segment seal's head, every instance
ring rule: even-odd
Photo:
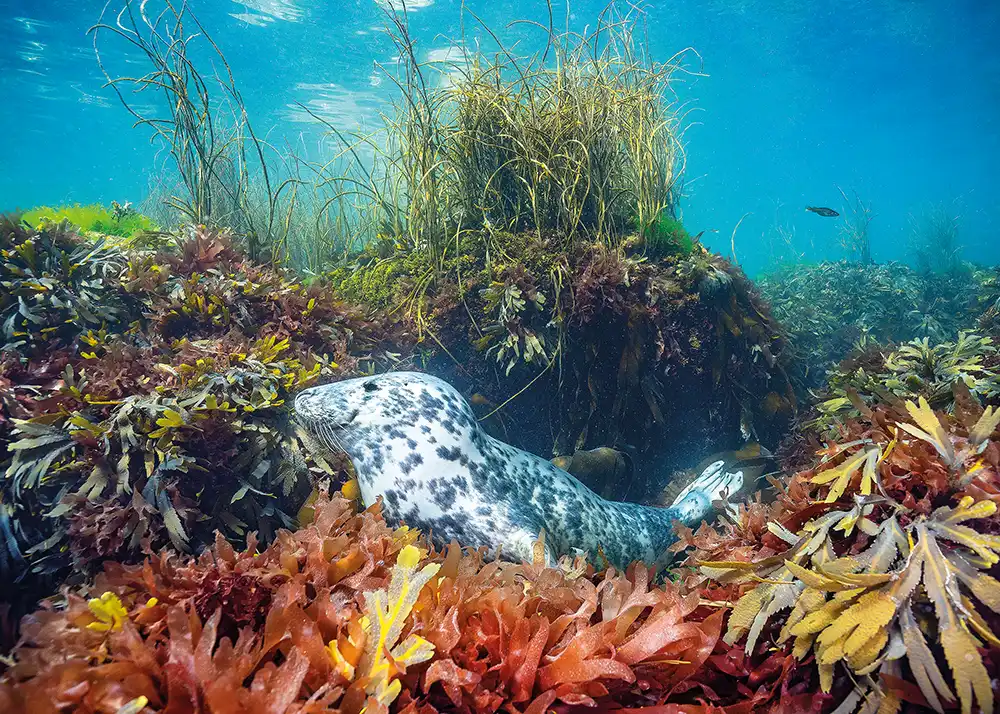
[[[457,436],[462,432],[478,429],[471,407],[457,390],[446,382],[430,375],[413,372],[393,372],[380,375],[346,380],[304,390],[296,397],[294,405],[297,419],[330,449],[346,451],[352,458],[364,455],[358,445],[369,443],[385,444],[400,440],[413,442],[416,434],[430,434],[432,429],[441,441],[449,441],[448,435]]]

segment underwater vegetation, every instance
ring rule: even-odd
[[[92,38],[98,67],[123,108],[134,120],[134,126],[147,133],[163,159],[151,174],[155,177],[142,209],[164,226],[192,224],[232,230],[243,251],[253,260],[314,269],[357,241],[349,205],[337,187],[329,189],[324,177],[319,177],[325,164],[312,164],[290,151],[277,148],[257,133],[224,53],[187,3],[164,3],[156,8],[138,0],[117,0],[106,4],[96,24],[87,32]]]
[[[918,270],[925,274],[957,275],[970,269],[962,259],[961,254],[962,247],[959,236],[959,224],[960,220],[954,208],[942,203],[926,209],[922,215],[911,217],[911,240]]]
[[[816,453],[811,465],[777,485],[779,498],[772,503],[750,502],[733,523],[719,530],[704,526],[681,543],[697,547],[687,562],[699,569],[689,582],[700,584],[704,596],[734,603],[723,640],[751,662],[771,661],[770,671],[786,692],[810,691],[823,710],[899,712],[912,705],[936,710],[994,711],[994,684],[1000,668],[1000,602],[998,516],[1000,450],[995,439],[1000,413],[969,398],[954,415],[934,411],[922,397],[902,406],[858,404],[860,415],[842,420],[839,434]]]
[[[84,328],[100,329],[104,324],[127,323],[128,297],[124,290],[112,280],[126,265],[121,250],[104,238],[92,240],[83,237],[66,223],[43,224],[39,231],[10,218],[0,219],[0,322],[2,326],[3,351],[16,350],[22,354],[35,355],[71,342]]]
[[[967,400],[974,397],[984,405],[997,406],[1000,401],[1000,356],[992,338],[962,331],[955,341],[932,343],[928,338],[918,339],[890,349],[872,344],[842,362],[829,373],[826,387],[818,392],[815,410],[818,416],[806,425],[823,434],[845,416],[858,416],[861,403],[870,407],[879,403],[898,406],[909,400],[926,399],[932,407],[952,413],[957,407],[956,393]]]
[[[219,76],[199,72],[189,44],[206,35],[186,5],[147,18],[144,4],[124,1],[123,24],[94,28],[129,43],[150,66],[138,81],[104,72],[130,111],[138,91],[165,90],[171,111],[161,123],[135,115],[165,145],[178,176],[168,207],[194,224],[164,233],[99,223],[88,206],[54,219],[5,217],[0,232],[0,580],[12,584],[0,618],[0,710],[16,712],[323,712],[368,713],[632,711],[647,706],[656,714],[888,714],[921,710],[992,712],[1000,666],[1000,464],[997,360],[999,273],[941,261],[953,233],[934,223],[925,271],[871,263],[869,205],[845,195],[844,243],[852,262],[792,267],[764,279],[762,294],[734,264],[706,250],[684,225],[678,205],[683,181],[682,118],[668,91],[682,56],[657,64],[633,37],[638,16],[609,9],[587,36],[549,32],[545,52],[523,60],[505,46],[440,66],[420,62],[404,16],[386,8],[401,94],[380,135],[351,136],[327,125],[342,150],[334,163],[317,168],[276,156],[255,134],[218,46]],[[625,479],[590,483],[602,495],[653,502],[672,472],[722,448],[772,461],[756,442],[775,445],[797,418],[799,428],[781,454],[787,470],[721,522],[682,531],[674,550],[692,549],[684,565],[660,574],[640,563],[599,571],[581,558],[546,568],[543,539],[531,563],[493,561],[456,543],[438,552],[416,530],[383,521],[379,503],[360,511],[349,486],[332,498],[327,492],[351,476],[345,459],[325,459],[288,414],[293,395],[307,385],[404,366],[412,361],[460,386],[492,432],[534,453],[568,457],[590,448],[620,449]],[[817,405],[800,418],[795,387],[816,386],[836,363]],[[310,223],[325,242],[297,264],[296,231]]]
[[[307,287],[283,272],[253,263],[236,250],[230,234],[197,226],[172,236],[173,246],[163,249],[127,249],[78,234],[64,223],[33,226],[9,217],[2,222],[5,344],[0,355],[0,497],[9,532],[3,562],[24,579],[20,593],[33,595],[68,577],[82,578],[110,556],[125,562],[168,545],[181,552],[198,552],[219,530],[240,543],[250,530],[268,542],[277,528],[290,525],[317,478],[340,478],[342,465],[308,457],[301,440],[308,438],[288,420],[289,395],[319,378],[365,373],[384,357],[385,344],[406,345],[405,334],[384,332],[378,322],[319,287]]]
[[[346,155],[361,149],[376,153],[372,169],[355,161],[326,178],[362,200],[369,228],[388,237],[406,251],[423,253],[434,269],[473,242],[489,248],[498,233],[534,233],[537,238],[570,246],[575,241],[596,241],[612,247],[635,235],[652,251],[692,246],[675,220],[684,167],[680,116],[671,101],[671,76],[682,67],[684,53],[660,63],[652,59],[635,31],[642,14],[610,6],[586,35],[548,29],[546,51],[529,57],[519,56],[486,27],[497,46],[495,54],[464,52],[453,63],[418,62],[404,14],[387,9],[387,23],[402,64],[390,77],[402,90],[379,133],[350,136],[329,125],[332,135],[347,145]]]
[[[829,370],[853,351],[871,343],[881,344],[898,343],[926,337],[935,341],[955,339],[959,330],[974,330],[987,305],[992,304],[997,297],[994,271],[963,265],[962,269],[945,272],[922,272],[900,263],[869,264],[841,261],[807,265],[787,266],[756,280],[761,293],[766,298],[776,319],[786,331],[789,348],[801,372],[794,375],[797,382],[807,388],[820,386]]]
[[[539,454],[564,455],[601,446],[623,447],[637,462],[637,481],[590,484],[604,495],[646,499],[662,488],[669,458],[686,469],[720,442],[738,446],[752,435],[776,443],[795,410],[795,399],[784,371],[783,341],[755,289],[736,267],[696,245],[688,252],[653,260],[640,251],[632,254],[597,243],[578,243],[567,251],[558,239],[539,241],[531,234],[494,234],[494,247],[488,254],[473,243],[444,263],[435,282],[429,265],[412,252],[400,251],[379,257],[377,244],[347,268],[335,270],[327,277],[350,300],[383,306],[424,337],[430,369],[476,397],[473,402],[499,437]]]
[[[711,655],[721,632],[723,611],[703,608],[696,594],[682,595],[674,585],[652,586],[652,573],[643,566],[597,574],[583,562],[564,561],[557,569],[534,563],[484,562],[482,555],[453,545],[442,552],[429,551],[417,531],[387,528],[376,507],[359,514],[348,500],[320,495],[311,522],[293,533],[285,531],[264,551],[251,538],[245,551],[236,551],[223,539],[198,559],[163,555],[132,567],[110,566],[94,585],[92,599],[71,595],[64,609],[40,611],[26,621],[24,639],[0,685],[0,707],[9,712],[102,711],[191,711],[196,701],[212,712],[360,712],[517,711],[541,713],[555,706],[639,706],[697,686],[691,678]]]
[[[116,236],[124,238],[135,238],[142,234],[156,231],[157,227],[150,219],[133,209],[130,203],[120,204],[114,201],[109,209],[98,204],[51,207],[37,207],[21,215],[20,219],[37,228],[43,221],[59,222],[65,220],[85,233],[91,232],[107,236]]]
[[[846,192],[838,187],[844,202],[842,219],[839,229],[839,241],[842,248],[851,260],[862,265],[869,265],[873,263],[871,247],[870,227],[875,215],[870,204],[865,202],[855,190],[849,198]],[[807,209],[816,212],[815,208]]]
[[[821,386],[827,372],[854,350],[863,351],[869,345],[900,343],[926,338],[937,342],[955,340],[961,330],[990,330],[1000,298],[996,268],[977,265],[963,259],[960,237],[960,219],[956,205],[934,204],[912,218],[907,240],[911,257],[909,264],[894,262],[876,264],[872,259],[867,231],[874,216],[871,209],[856,193],[851,199],[844,191],[844,214],[840,231],[847,260],[814,264],[804,263],[805,254],[795,252],[792,244],[793,232],[785,226],[776,226],[776,242],[785,244],[782,251],[795,253],[791,262],[778,258],[780,267],[757,278],[760,289],[786,331],[791,352],[805,372],[794,375],[798,389]]]

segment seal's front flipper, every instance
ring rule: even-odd
[[[543,559],[546,567],[553,567],[558,563],[550,546],[546,545],[546,537],[544,528],[537,532],[519,528],[514,528],[506,531],[501,547],[502,553],[507,557],[519,562],[536,563]]]
[[[691,526],[708,517],[712,510],[713,502],[724,500],[727,495],[737,492],[743,485],[743,470],[730,472],[725,469],[725,462],[720,460],[712,463],[690,484],[680,493],[670,508],[677,511],[677,517],[688,525]]]

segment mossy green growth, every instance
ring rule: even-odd
[[[424,253],[416,251],[394,251],[386,248],[384,242],[376,242],[371,245],[352,262],[336,267],[324,276],[338,291],[342,297],[376,308],[394,308],[406,298],[402,293],[408,278],[416,279],[433,271],[431,262]]]
[[[641,226],[637,227],[648,249],[652,252],[659,255],[674,254],[678,253],[684,255],[691,253],[694,249],[695,241],[680,221],[663,210],[654,222],[643,230]]]
[[[343,298],[372,307],[393,309],[411,304],[433,281],[436,285],[451,284],[461,293],[472,284],[488,285],[519,265],[537,276],[550,276],[566,258],[565,248],[558,242],[540,242],[531,233],[511,233],[499,231],[486,238],[478,232],[469,232],[464,235],[455,253],[443,260],[437,271],[429,257],[422,251],[400,249],[396,240],[383,236],[373,242],[351,260],[325,273],[324,278]]]
[[[58,222],[66,220],[83,231],[88,231],[127,238],[131,238],[139,234],[157,230],[157,226],[147,217],[129,208],[116,205],[110,209],[98,204],[81,205],[75,204],[56,207],[43,206],[35,208],[23,214],[21,218],[34,228],[39,228],[44,221]]]

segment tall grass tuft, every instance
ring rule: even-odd
[[[910,243],[917,268],[923,273],[950,276],[956,276],[962,273],[965,267],[962,257],[962,247],[959,235],[960,216],[958,212],[958,206],[941,203],[927,208],[922,214],[910,217]]]
[[[636,232],[651,250],[677,250],[677,242],[659,240],[664,218],[675,218],[684,168],[684,151],[680,140],[682,117],[670,88],[690,49],[661,62],[653,61],[645,44],[636,40],[643,16],[632,7],[622,16],[611,6],[600,17],[593,31],[580,34],[532,24],[546,34],[544,51],[520,58],[470,11],[465,10],[497,46],[493,54],[463,50],[446,62],[421,61],[409,32],[405,12],[386,8],[389,31],[400,55],[399,67],[385,73],[401,90],[379,134],[337,135],[349,152],[370,152],[375,158],[371,166],[357,160],[346,173],[328,179],[341,185],[340,196],[363,197],[371,207],[372,230],[390,234],[407,249],[425,252],[435,266],[468,235],[489,241],[495,231],[534,232],[546,239],[602,241],[613,246]],[[464,36],[457,47],[469,48]]]
[[[119,100],[169,155],[174,170],[151,191],[165,206],[143,205],[162,226],[178,221],[227,226],[245,238],[250,256],[313,270],[382,235],[400,249],[426,256],[430,272],[417,282],[431,281],[465,240],[492,241],[496,232],[533,232],[543,239],[601,241],[612,247],[635,234],[651,253],[681,252],[692,243],[675,225],[685,160],[681,139],[683,117],[672,92],[672,82],[693,50],[687,49],[661,63],[653,60],[641,35],[643,15],[631,5],[621,14],[613,3],[599,17],[593,30],[582,34],[528,22],[546,40],[543,51],[520,57],[468,9],[464,10],[492,42],[493,52],[461,50],[445,62],[421,59],[410,31],[405,6],[383,5],[388,33],[397,48],[398,63],[382,70],[400,92],[383,114],[380,131],[348,133],[313,114],[331,133],[338,149],[322,163],[302,161],[291,151],[279,152],[255,133],[223,53],[186,4],[164,3],[158,14],[140,0],[111,0],[92,31],[99,62]],[[101,41],[106,35],[131,48],[147,65],[146,75],[116,75],[106,66]],[[220,70],[202,73],[195,60],[207,48]],[[471,47],[463,36],[456,47]]]
[[[256,259],[284,260],[300,183],[288,165],[289,160],[256,135],[230,68],[222,52],[186,2],[152,2],[145,0],[108,0],[97,24],[90,28],[98,63],[110,87],[136,123],[150,132],[151,141],[170,156],[170,177],[156,188],[166,195],[166,215],[179,217],[183,221],[231,228],[244,238],[249,254]],[[129,50],[145,66],[145,74],[116,74],[108,66],[105,38],[111,38]],[[213,62],[212,72],[203,72],[199,65],[206,51]]]

